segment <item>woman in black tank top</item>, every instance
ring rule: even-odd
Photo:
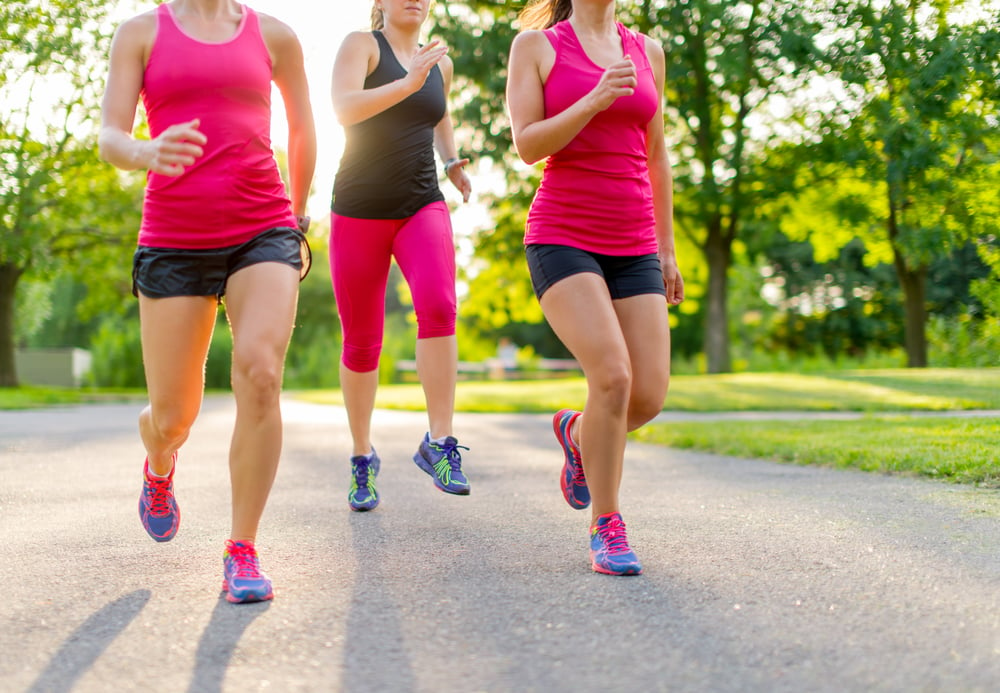
[[[468,202],[472,184],[463,168],[469,161],[458,157],[447,101],[453,66],[440,42],[419,43],[420,32],[429,10],[430,0],[374,0],[372,32],[354,32],[344,40],[334,64],[332,97],[338,119],[345,129],[346,143],[333,188],[330,251],[331,272],[343,334],[340,376],[353,442],[349,504],[353,510],[373,510],[380,501],[374,482],[381,462],[372,445],[370,425],[377,384],[384,323],[384,299],[390,263],[394,257],[409,284],[417,317],[416,367],[424,388],[429,420],[428,430],[413,456],[414,463],[430,475],[436,487],[451,494],[469,494],[469,483],[463,471],[460,448],[452,430],[455,384],[457,371],[455,257],[449,212],[438,184],[435,148],[444,163],[444,172]]]

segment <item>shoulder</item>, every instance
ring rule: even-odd
[[[126,20],[119,25],[115,32],[115,43],[142,46],[152,44],[156,35],[158,20],[155,10],[150,10]]]
[[[653,67],[662,67],[665,63],[665,54],[662,44],[658,41],[647,35],[636,32],[636,35],[644,49],[648,59]]]
[[[373,31],[352,31],[343,39],[340,50],[361,51],[368,53],[378,53],[379,46]]]
[[[545,31],[541,30],[529,30],[518,33],[515,37],[512,43],[511,51],[517,50],[521,54],[530,57],[539,57],[547,51],[553,50],[552,45],[547,36]]]
[[[454,69],[454,64],[452,59],[448,55],[444,55],[438,63],[438,66],[442,74],[446,80],[450,80],[453,75]]]
[[[280,49],[284,47],[299,45],[298,38],[290,26],[274,17],[267,14],[255,11],[258,18],[261,34],[267,44],[276,49]]]

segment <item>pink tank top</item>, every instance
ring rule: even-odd
[[[139,245],[173,248],[219,248],[242,243],[262,232],[280,226],[295,227],[295,219],[271,148],[270,135],[272,63],[255,12],[244,5],[240,27],[230,40],[220,43],[205,43],[188,36],[175,21],[167,3],[156,8],[157,31],[144,74],[142,96],[152,137],[157,137],[166,127],[200,117],[200,129],[207,137],[203,156],[176,178],[148,172],[139,238]]]
[[[570,143],[548,158],[527,219],[525,243],[567,245],[606,255],[636,255],[657,252],[652,194],[647,161],[646,127],[655,114],[660,96],[641,35],[629,30],[619,23],[618,28],[624,50],[636,65],[638,85],[632,96],[619,98],[606,110],[594,116]],[[595,87],[604,71],[587,56],[569,21],[561,21],[544,32],[555,50],[555,62],[543,88],[545,116],[550,117],[561,112],[579,100]]]

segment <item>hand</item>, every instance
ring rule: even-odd
[[[444,56],[448,51],[447,47],[441,44],[439,40],[434,40],[418,49],[411,60],[405,80],[410,80],[413,92],[418,91],[424,84],[430,71]]]
[[[156,173],[172,177],[179,176],[205,152],[202,147],[207,141],[207,137],[198,129],[201,119],[195,119],[184,123],[176,124],[169,127],[147,145],[151,150],[150,159],[146,168]]]
[[[669,305],[677,305],[684,300],[684,284],[683,279],[677,266],[675,256],[671,253],[660,253],[659,258],[664,281],[664,286],[666,293],[666,298]]]
[[[608,67],[602,75],[598,84],[589,94],[594,108],[598,111],[605,110],[620,97],[632,95],[637,84],[636,68],[630,58],[626,57]]]
[[[447,168],[446,173],[449,179],[452,183],[462,194],[463,198],[463,202],[468,202],[470,197],[472,188],[470,179],[464,170],[464,166],[471,161],[467,158],[454,160]]]
[[[296,224],[301,233],[306,234],[308,230],[312,219],[308,216],[304,216],[296,215]]]

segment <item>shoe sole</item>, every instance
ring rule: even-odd
[[[623,571],[616,571],[605,568],[599,565],[595,562],[592,562],[592,567],[593,571],[601,574],[615,576],[634,576],[642,574],[643,570],[641,567],[637,569],[627,569]]]
[[[223,590],[226,599],[229,603],[238,604],[246,604],[272,600],[273,598],[273,589],[268,591],[265,595],[262,596],[254,594],[248,595],[242,598],[235,597],[224,586]]]

